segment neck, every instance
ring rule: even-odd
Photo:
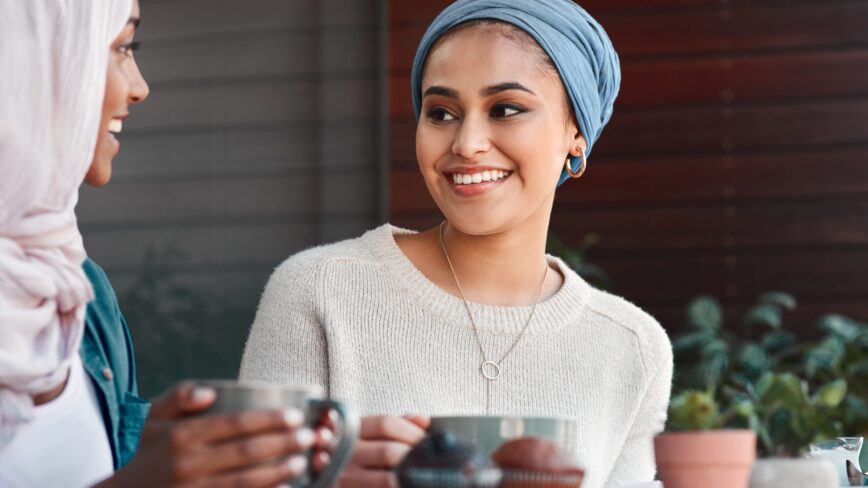
[[[501,232],[485,235],[475,235],[467,234],[447,223],[443,225],[443,242],[461,287],[467,300],[481,303],[510,306],[533,305],[538,299],[543,299],[553,293],[539,292],[548,266],[545,255],[548,219],[538,222],[528,222],[524,225]],[[448,267],[444,255],[443,264]]]

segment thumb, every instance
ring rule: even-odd
[[[427,430],[430,426],[431,421],[429,417],[420,415],[409,414],[404,416],[404,420],[405,419],[416,425],[423,430]]]
[[[167,420],[174,419],[201,412],[211,405],[216,399],[216,391],[210,387],[198,386],[188,381],[180,383],[153,400],[150,412],[151,418]]]

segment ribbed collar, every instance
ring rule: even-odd
[[[383,263],[402,288],[417,301],[420,306],[451,324],[468,328],[472,326],[462,299],[443,290],[427,278],[406,256],[396,243],[394,236],[402,234],[415,234],[413,231],[386,224],[367,233],[361,238],[375,257]],[[528,335],[548,333],[578,322],[585,309],[592,288],[560,259],[547,255],[548,262],[556,266],[564,278],[564,283],[553,296],[539,303],[531,325],[527,331]],[[520,332],[531,312],[533,306],[520,306],[516,307],[489,305],[470,302],[470,309],[480,330],[496,334],[513,335]]]

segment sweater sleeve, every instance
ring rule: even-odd
[[[328,394],[328,347],[320,316],[319,301],[320,267],[318,263],[305,257],[306,253],[302,253],[287,260],[277,268],[270,278],[261,299],[243,354],[239,379],[264,381],[288,385],[317,385]]]
[[[654,437],[664,429],[670,397],[673,369],[673,357],[670,343],[661,329],[660,343],[656,347],[656,371],[651,371],[650,380],[640,407],[631,427],[622,449],[604,486],[616,488],[623,483],[646,481],[652,481],[656,473],[656,467],[653,443]]]

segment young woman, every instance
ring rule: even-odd
[[[182,384],[155,401],[146,425],[149,403],[138,397],[132,346],[128,330],[107,277],[95,263],[85,259],[73,211],[81,178],[98,187],[110,181],[112,160],[121,148],[114,134],[120,132],[131,105],[144,101],[149,90],[135,63],[133,38],[140,18],[138,0],[95,0],[67,6],[61,1],[0,2],[0,122],[0,163],[2,167],[0,217],[0,487],[88,486],[107,477],[104,486],[275,486],[305,470],[306,459],[298,455],[315,441],[312,431],[300,427],[304,415],[299,411],[270,411],[187,419],[215,401],[214,391]]]
[[[557,185],[587,170],[587,157],[611,114],[620,76],[617,57],[604,31],[586,12],[569,0],[461,0],[442,11],[423,37],[413,66],[412,93],[417,116],[416,153],[423,179],[446,221],[420,234],[386,225],[353,240],[309,250],[289,258],[274,273],[265,290],[242,360],[241,378],[322,385],[332,396],[355,406],[364,416],[360,446],[342,481],[344,486],[381,486],[390,482],[389,470],[423,434],[429,418],[403,415],[528,415],[569,417],[578,421],[580,445],[575,455],[588,471],[584,487],[597,488],[654,478],[652,437],[663,428],[670,391],[672,359],[668,337],[654,319],[624,300],[594,289],[558,259],[545,254],[546,237]]]

